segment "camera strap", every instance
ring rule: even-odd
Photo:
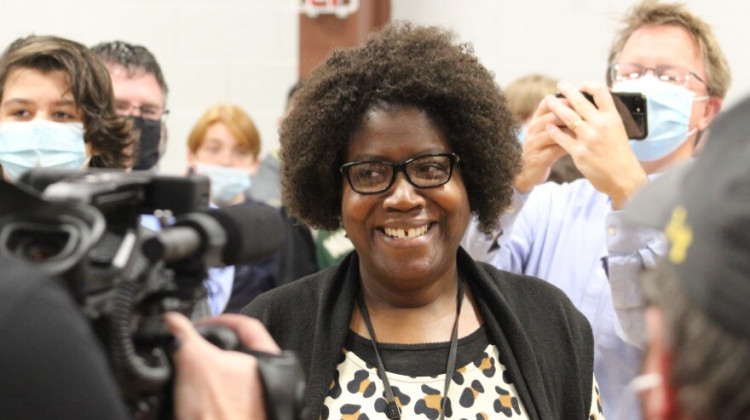
[[[243,352],[253,355],[258,359],[258,367],[263,385],[264,397],[266,408],[266,413],[268,420],[300,420],[304,404],[306,387],[303,370],[294,352],[290,351],[284,351],[280,354],[273,354],[243,349]]]
[[[207,340],[221,349],[237,351],[257,357],[258,370],[263,387],[264,398],[266,409],[266,419],[271,420],[296,420],[301,419],[305,401],[306,387],[305,374],[294,351],[282,351],[279,355],[250,349],[242,345],[236,333],[229,328],[217,325],[202,325],[196,327],[197,331]]]
[[[364,298],[361,286],[358,299],[358,305],[364,322],[368,330],[378,365],[378,374],[383,382],[386,401],[386,416],[391,420],[397,420],[401,419],[401,411],[400,406],[396,403],[392,388],[389,382],[384,364],[377,347],[374,331]],[[445,415],[445,407],[447,400],[447,394],[451,383],[457,357],[458,335],[458,327],[461,308],[464,295],[463,282],[459,280],[458,284],[456,318],[451,338],[450,348],[447,362],[443,394],[441,403],[440,420],[444,419]]]

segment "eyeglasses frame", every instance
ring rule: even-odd
[[[436,153],[421,155],[410,158],[400,163],[396,163],[385,161],[378,161],[370,160],[350,162],[343,164],[338,171],[347,179],[352,190],[362,195],[370,195],[379,194],[388,191],[394,183],[399,172],[403,172],[406,180],[416,188],[425,189],[437,188],[448,183],[452,178],[454,167],[457,163],[461,161],[460,156],[455,153]],[[432,157],[439,157],[437,156],[448,157],[450,165],[447,179],[443,182],[439,184],[427,186],[421,186],[416,184],[411,178],[406,170],[406,166],[412,162],[423,158]],[[365,163],[374,164],[383,164],[393,168],[391,179],[387,186],[382,190],[367,192],[358,191],[354,186],[350,177],[349,172],[350,168]]]
[[[688,85],[690,78],[694,78],[708,87],[707,83],[705,80],[689,69],[679,66],[667,65],[663,65],[652,67],[643,66],[637,63],[623,63],[625,64],[637,66],[641,68],[640,76],[637,79],[639,79],[646,75],[650,70],[655,77],[657,74],[657,69],[669,68],[683,70],[687,72],[686,78],[684,83],[682,86],[686,87]],[[611,66],[609,70],[611,80],[614,82],[619,80],[616,73],[621,64],[618,63]],[[636,80],[634,79],[627,79],[630,80]]]
[[[165,123],[170,112],[170,110],[166,108],[163,109],[159,108],[159,116],[155,118],[151,118],[147,116],[144,116],[144,108],[148,108],[148,106],[140,106],[140,107],[130,105],[127,111],[129,113],[119,113],[117,114],[126,117],[139,116],[145,119],[157,120]],[[134,114],[132,110],[137,110],[139,114]],[[115,107],[116,111],[124,111],[124,109],[119,110]]]

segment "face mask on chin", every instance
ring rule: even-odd
[[[642,162],[656,161],[667,156],[679,148],[692,135],[696,132],[697,128],[689,129],[689,123],[694,101],[707,100],[709,96],[696,98],[695,93],[683,87],[660,81],[651,76],[647,76],[636,79],[618,82],[613,85],[613,92],[636,92],[644,94],[647,100],[648,137],[642,140],[630,140],[630,144],[638,160]]]
[[[134,124],[134,128],[138,129],[140,133],[136,159],[132,169],[137,170],[148,170],[154,167],[158,161],[160,156],[159,148],[161,137],[161,121],[157,120],[147,119],[140,117],[132,117]]]
[[[18,122],[14,121],[0,123],[0,164],[6,177],[15,183],[26,171],[35,168],[83,169],[87,160],[83,124],[79,122],[69,123],[62,123],[41,119],[35,119],[31,121]]]

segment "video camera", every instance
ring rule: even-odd
[[[169,356],[173,339],[161,322],[161,315],[168,311],[179,311],[189,317],[199,311],[206,298],[206,289],[203,285],[209,267],[250,263],[268,258],[281,247],[283,224],[275,209],[261,205],[232,206],[222,209],[208,209],[208,178],[198,175],[183,177],[157,176],[149,173],[96,170],[85,172],[36,168],[24,175],[17,185],[0,180],[0,255],[29,261],[62,281],[79,304],[108,353],[111,366],[123,396],[135,419],[171,418],[173,411],[171,396],[173,373]],[[277,356],[256,353],[241,347],[237,338],[230,330],[213,327],[199,330],[203,336],[221,348],[248,352],[258,357],[269,419],[296,419],[301,411],[305,386],[302,371],[294,355],[287,352]],[[143,227],[142,217],[157,219],[157,231]]]

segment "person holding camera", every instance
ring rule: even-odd
[[[33,35],[13,41],[0,58],[0,159],[4,180],[15,182],[27,171],[36,167],[74,169],[89,167],[127,168],[131,163],[130,151],[135,137],[128,120],[117,115],[109,74],[100,59],[82,44],[58,37]],[[0,294],[5,300],[0,311],[0,371],[4,374],[0,386],[0,406],[4,417],[16,419],[126,419],[129,414],[103,348],[72,296],[73,292],[29,264],[1,257]],[[163,319],[176,339],[173,360],[175,368],[174,408],[177,418],[241,418],[262,420],[266,418],[264,387],[257,357],[215,347],[203,338],[183,315],[169,312]],[[241,344],[253,350],[274,354],[281,351],[258,322],[244,317],[223,317],[206,322],[235,330]],[[26,257],[45,258],[33,253]]]
[[[657,255],[665,250],[664,237],[657,231],[633,226],[624,221],[620,209],[631,194],[647,182],[649,175],[658,173],[676,163],[690,159],[697,139],[719,111],[730,82],[729,67],[710,26],[680,4],[647,0],[635,6],[624,19],[625,26],[617,35],[610,50],[607,77],[609,87],[589,83],[580,89],[592,95],[595,106],[578,89],[566,82],[557,85],[565,99],[549,96],[540,104],[531,120],[523,147],[523,170],[516,178],[513,204],[503,217],[502,230],[490,237],[471,227],[463,243],[474,257],[511,271],[540,277],[561,288],[592,323],[596,344],[596,375],[600,385],[606,414],[616,417],[620,409],[618,399],[629,381],[637,375],[643,341],[642,303],[637,285],[637,273],[645,266],[652,266]],[[648,136],[643,140],[629,140],[609,91],[642,93],[647,99]],[[564,154],[569,154],[585,178],[565,185],[539,184],[545,180],[551,164]]]
[[[83,419],[128,419],[130,415],[118,389],[118,385],[110,369],[105,351],[91,329],[89,323],[66,290],[52,278],[29,264],[1,257],[0,294],[6,303],[0,306],[0,367],[4,377],[0,384],[0,407],[5,418],[42,420]],[[266,418],[264,391],[256,357],[238,352],[221,350],[204,339],[185,316],[175,312],[164,315],[164,321],[177,340],[173,360],[176,368],[174,394],[174,412],[177,419],[214,418],[236,418],[262,420]],[[240,315],[225,315],[205,322],[214,325],[220,325],[234,330],[245,348],[275,354],[281,351],[259,322]]]
[[[129,123],[115,113],[111,82],[106,69],[100,60],[85,46],[76,42],[53,36],[32,36],[15,40],[7,49],[0,60],[0,162],[5,180],[16,182],[23,173],[35,167],[74,169],[89,167],[126,168],[131,158],[128,153],[134,140]]]
[[[407,23],[391,25],[371,35],[363,47],[337,51],[311,73],[295,96],[295,105],[281,125],[282,193],[291,215],[316,229],[344,228],[355,249],[340,264],[261,294],[241,312],[260,319],[280,346],[298,353],[306,374],[308,389],[304,418],[485,418],[580,419],[601,415],[593,372],[593,338],[587,320],[558,289],[540,280],[506,272],[473,261],[459,245],[472,213],[478,216],[484,231],[491,231],[510,199],[512,179],[520,168],[520,146],[516,137],[517,124],[490,72],[478,62],[470,46],[456,43],[451,33],[435,27],[419,27]]]

